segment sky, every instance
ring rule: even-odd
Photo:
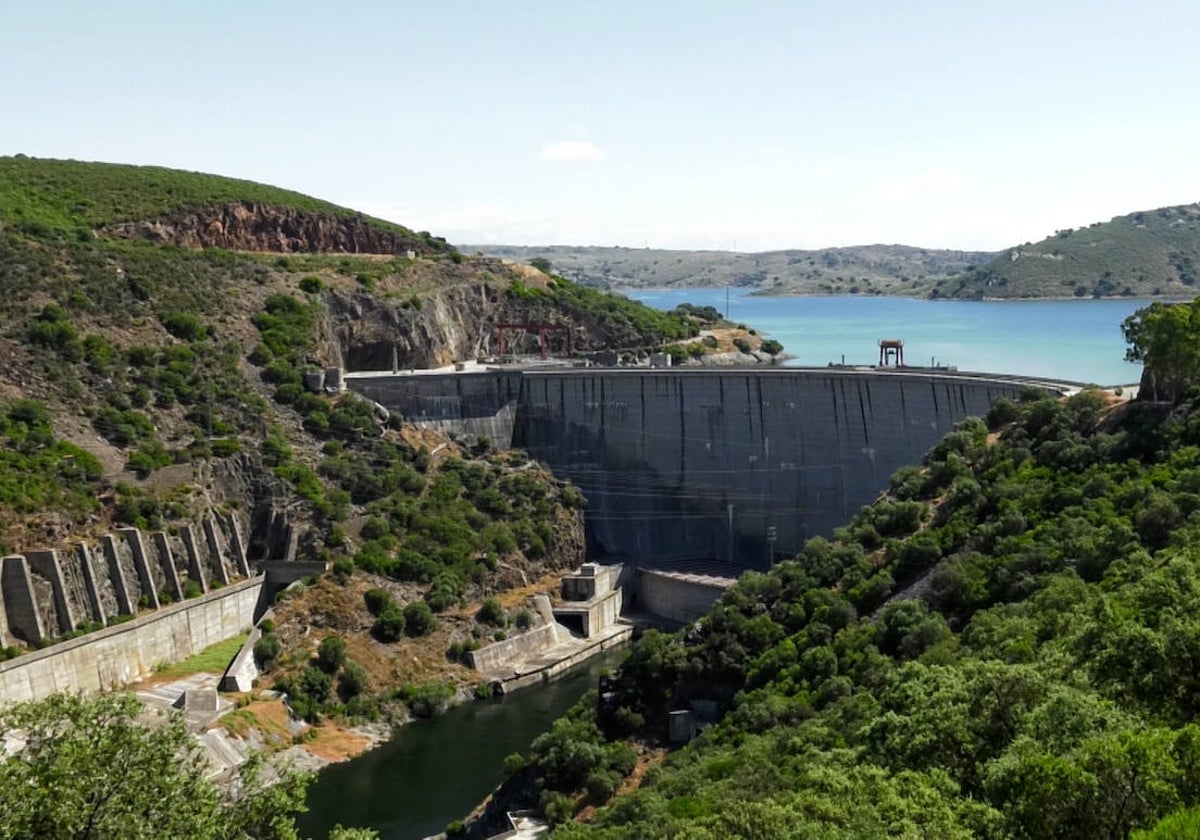
[[[1200,3],[1102,0],[843,2],[501,0],[156,2],[57,0],[28,3],[7,0],[0,27],[0,153],[162,165],[239,177],[295,189],[464,244],[587,245],[751,251],[887,243],[994,251],[1125,213],[1200,200],[1200,65],[1195,59]]]

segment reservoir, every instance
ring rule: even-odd
[[[525,752],[531,742],[580,699],[587,690],[596,686],[600,671],[618,664],[625,651],[612,651],[595,658],[549,683],[525,688],[498,699],[463,703],[435,718],[416,721],[399,729],[392,740],[352,761],[325,768],[307,793],[310,811],[297,820],[303,836],[323,838],[335,824],[376,829],[384,840],[411,840],[442,832],[450,821],[464,817],[501,782],[504,757],[514,752]]]
[[[1119,326],[1126,317],[1152,301],[1142,299],[990,301],[949,301],[880,297],[766,297],[728,289],[728,317],[781,342],[790,358],[784,364],[798,366],[824,366],[831,362],[866,365],[878,363],[878,339],[902,338],[908,365],[929,365],[932,361],[964,370],[1054,378],[1108,385],[1138,382],[1142,366],[1124,361],[1125,342]],[[629,290],[625,295],[666,311],[684,302],[712,306],[725,313],[727,289]]]

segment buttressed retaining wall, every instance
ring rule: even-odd
[[[925,452],[966,416],[982,416],[998,396],[1015,397],[1028,382],[1012,378],[915,370],[791,369],[617,369],[581,368],[550,371],[499,371],[477,374],[351,377],[348,386],[415,421],[521,448],[579,486],[588,499],[587,524],[592,550],[632,558],[709,557],[741,566],[764,567],[772,557],[792,556],[808,537],[828,534],[883,491],[896,468],[920,462]]]
[[[176,662],[198,653],[213,644],[231,637],[252,625],[264,580],[262,576],[239,582],[203,596],[165,607],[128,621],[0,664],[0,704],[41,699],[56,691],[92,691],[115,689],[152,674],[154,666],[161,662]]]

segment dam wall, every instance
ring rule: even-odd
[[[415,421],[420,419],[469,437],[486,433],[494,443],[519,447],[580,487],[588,500],[586,521],[591,552],[631,558],[713,558],[737,567],[766,567],[779,558],[794,555],[809,537],[829,534],[886,489],[890,475],[901,466],[919,463],[927,450],[964,418],[984,415],[995,398],[1016,397],[1027,384],[1054,390],[1052,384],[1007,377],[915,369],[770,368],[738,369],[568,368],[455,374],[351,376],[348,387]]]

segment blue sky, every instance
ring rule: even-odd
[[[516,2],[148,2],[9,3],[0,30],[0,69],[6,84],[0,112],[0,153],[165,165],[248,178],[296,189],[467,243],[611,245],[755,250],[894,242],[931,247],[998,249],[1132,211],[1200,200],[1200,65],[1194,61],[1200,2],[839,2]]]

